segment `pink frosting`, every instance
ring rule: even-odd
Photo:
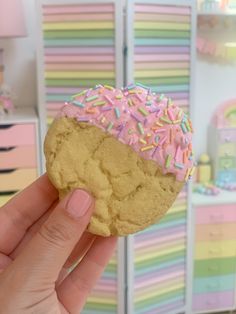
[[[75,117],[78,122],[85,122],[96,126],[109,133],[123,143],[130,146],[143,158],[155,161],[164,174],[171,173],[175,175],[178,181],[187,181],[192,175],[194,171],[194,165],[192,149],[192,124],[186,114],[169,99],[163,95],[157,95],[151,92],[151,90],[138,83],[135,85],[131,85],[121,90],[105,85],[99,85],[94,88],[83,91],[76,95],[72,96],[71,102],[66,104],[61,110],[59,116]]]

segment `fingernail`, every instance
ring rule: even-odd
[[[78,218],[84,216],[90,207],[92,202],[92,198],[87,192],[83,190],[77,189],[72,194],[67,204],[66,209],[70,216],[71,216],[74,218]]]

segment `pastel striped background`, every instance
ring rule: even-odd
[[[190,89],[191,39],[191,7],[179,6],[177,1],[173,1],[173,5],[164,5],[152,3],[148,5],[148,1],[139,2],[134,4],[134,31],[133,80],[152,87],[153,92],[168,94],[173,100],[187,112],[190,104]],[[156,225],[140,233],[134,237],[134,265],[133,292],[134,300],[130,300],[133,304],[133,313],[138,314],[166,314],[170,312],[181,312],[186,303],[185,297],[186,291],[186,251],[187,209],[187,189],[185,188],[167,215]]]
[[[71,95],[77,93],[82,89],[88,88],[100,83],[111,85],[116,85],[116,79],[115,68],[116,64],[115,47],[115,7],[114,3],[88,4],[71,4],[69,0],[66,5],[44,4],[42,8],[43,16],[43,38],[44,46],[43,48],[44,56],[46,104],[48,123],[50,123],[64,102],[69,100]],[[115,314],[118,310],[118,279],[117,258],[118,252],[116,252],[88,300],[82,314]]]
[[[174,99],[176,104],[181,106],[186,109],[189,104],[190,76],[190,61],[191,39],[191,7],[182,7],[174,5],[166,6],[151,4],[147,4],[144,2],[135,5],[134,28],[134,76],[135,80],[152,87],[152,90],[161,93],[165,93]],[[174,2],[178,5],[178,1]]]
[[[116,85],[115,65],[115,9],[114,3],[106,4],[47,5],[43,5],[43,27],[44,49],[46,101],[48,121],[49,122],[54,118],[58,110],[64,102],[69,100],[71,95],[85,88],[92,87],[98,83],[102,83],[112,85]]]

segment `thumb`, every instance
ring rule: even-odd
[[[89,222],[94,204],[92,197],[84,190],[77,189],[68,195],[60,202],[44,224],[19,257],[17,262],[24,265],[33,280],[37,279],[37,280],[45,282],[46,281],[51,283],[56,281],[61,270],[64,264],[72,251],[74,247],[81,237]]]

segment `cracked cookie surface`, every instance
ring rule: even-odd
[[[172,204],[183,186],[183,182],[177,182],[173,174],[167,174],[163,175],[155,162],[151,160],[146,160],[141,157],[129,146],[122,143],[112,136],[104,132],[99,128],[86,123],[78,123],[75,118],[62,117],[55,120],[48,131],[45,141],[44,148],[46,159],[46,164],[47,172],[51,181],[59,191],[60,198],[64,197],[68,192],[76,188],[83,188],[89,191],[93,196],[95,200],[95,210],[87,230],[95,234],[103,236],[118,235],[127,235],[141,230],[159,220],[165,214]]]

